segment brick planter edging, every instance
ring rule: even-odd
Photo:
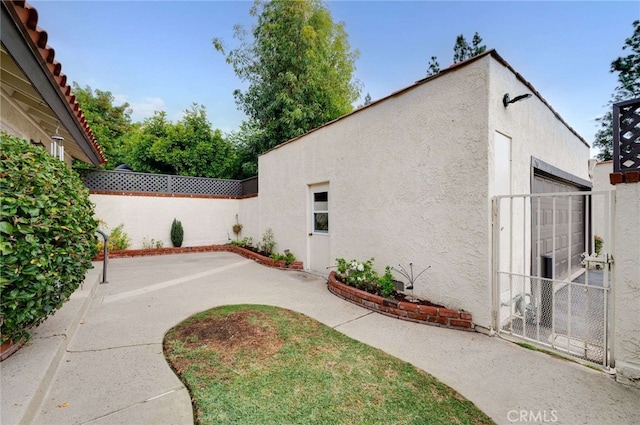
[[[448,328],[472,331],[474,327],[471,313],[465,311],[446,308],[429,306],[383,298],[382,296],[372,294],[344,284],[340,282],[336,279],[336,272],[332,271],[329,276],[328,281],[328,288],[330,292],[346,300],[377,312],[404,320]]]
[[[110,259],[115,258],[122,258],[142,256],[148,256],[174,254],[189,253],[216,252],[232,252],[247,258],[252,259],[263,265],[274,268],[292,270],[303,270],[303,261],[295,261],[287,267],[284,260],[276,260],[272,258],[263,256],[250,250],[234,245],[210,245],[208,246],[184,247],[174,247],[145,249],[125,250],[109,251],[108,255]],[[102,251],[92,260],[100,261],[104,260]]]

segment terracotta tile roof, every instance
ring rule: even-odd
[[[62,67],[60,63],[55,60],[55,50],[47,44],[48,36],[47,32],[38,26],[38,13],[36,9],[25,1],[8,1],[4,4],[12,8],[18,18],[17,24],[23,27],[23,32],[28,35],[33,44],[32,49],[39,54],[58,87],[61,93],[66,100],[72,112],[83,131],[87,139],[100,160],[101,165],[106,162],[106,158],[91,129],[75,96],[72,92],[69,84],[67,84],[67,76],[61,72]]]

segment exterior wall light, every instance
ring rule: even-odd
[[[505,108],[510,104],[528,98],[532,97],[532,94],[528,94],[520,95],[514,98],[515,99],[510,99],[510,97],[508,93],[503,95],[503,104]]]

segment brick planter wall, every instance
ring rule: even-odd
[[[282,269],[303,270],[303,261],[296,261],[287,266],[283,260],[275,260],[269,257],[266,257],[247,249],[233,245],[210,245],[208,246],[186,247],[174,247],[147,249],[108,251],[109,259],[116,258],[173,254],[190,253],[215,252],[225,251],[226,252],[232,252],[247,258],[252,259],[261,264],[270,267]],[[100,251],[93,261],[103,261],[103,252]]]
[[[468,312],[446,308],[421,305],[414,303],[393,300],[384,298],[378,295],[372,294],[344,284],[340,282],[336,279],[336,271],[330,273],[328,280],[328,288],[330,292],[344,299],[374,311],[404,320],[444,327],[463,330],[473,330],[472,315]]]

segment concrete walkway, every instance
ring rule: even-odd
[[[457,390],[500,424],[522,423],[593,424],[640,424],[640,391],[622,386],[605,374],[577,364],[525,349],[496,337],[405,322],[370,312],[336,297],[327,291],[325,280],[306,273],[269,269],[237,255],[224,252],[118,259],[110,261],[107,284],[99,285],[96,270],[91,272],[83,290],[77,292],[68,304],[38,329],[32,341],[14,356],[2,363],[2,424],[26,423],[45,424],[192,424],[193,420],[189,394],[167,364],[162,354],[162,340],[166,331],[192,314],[217,306],[242,303],[275,305],[301,312],[353,338],[379,348],[428,372]]]

